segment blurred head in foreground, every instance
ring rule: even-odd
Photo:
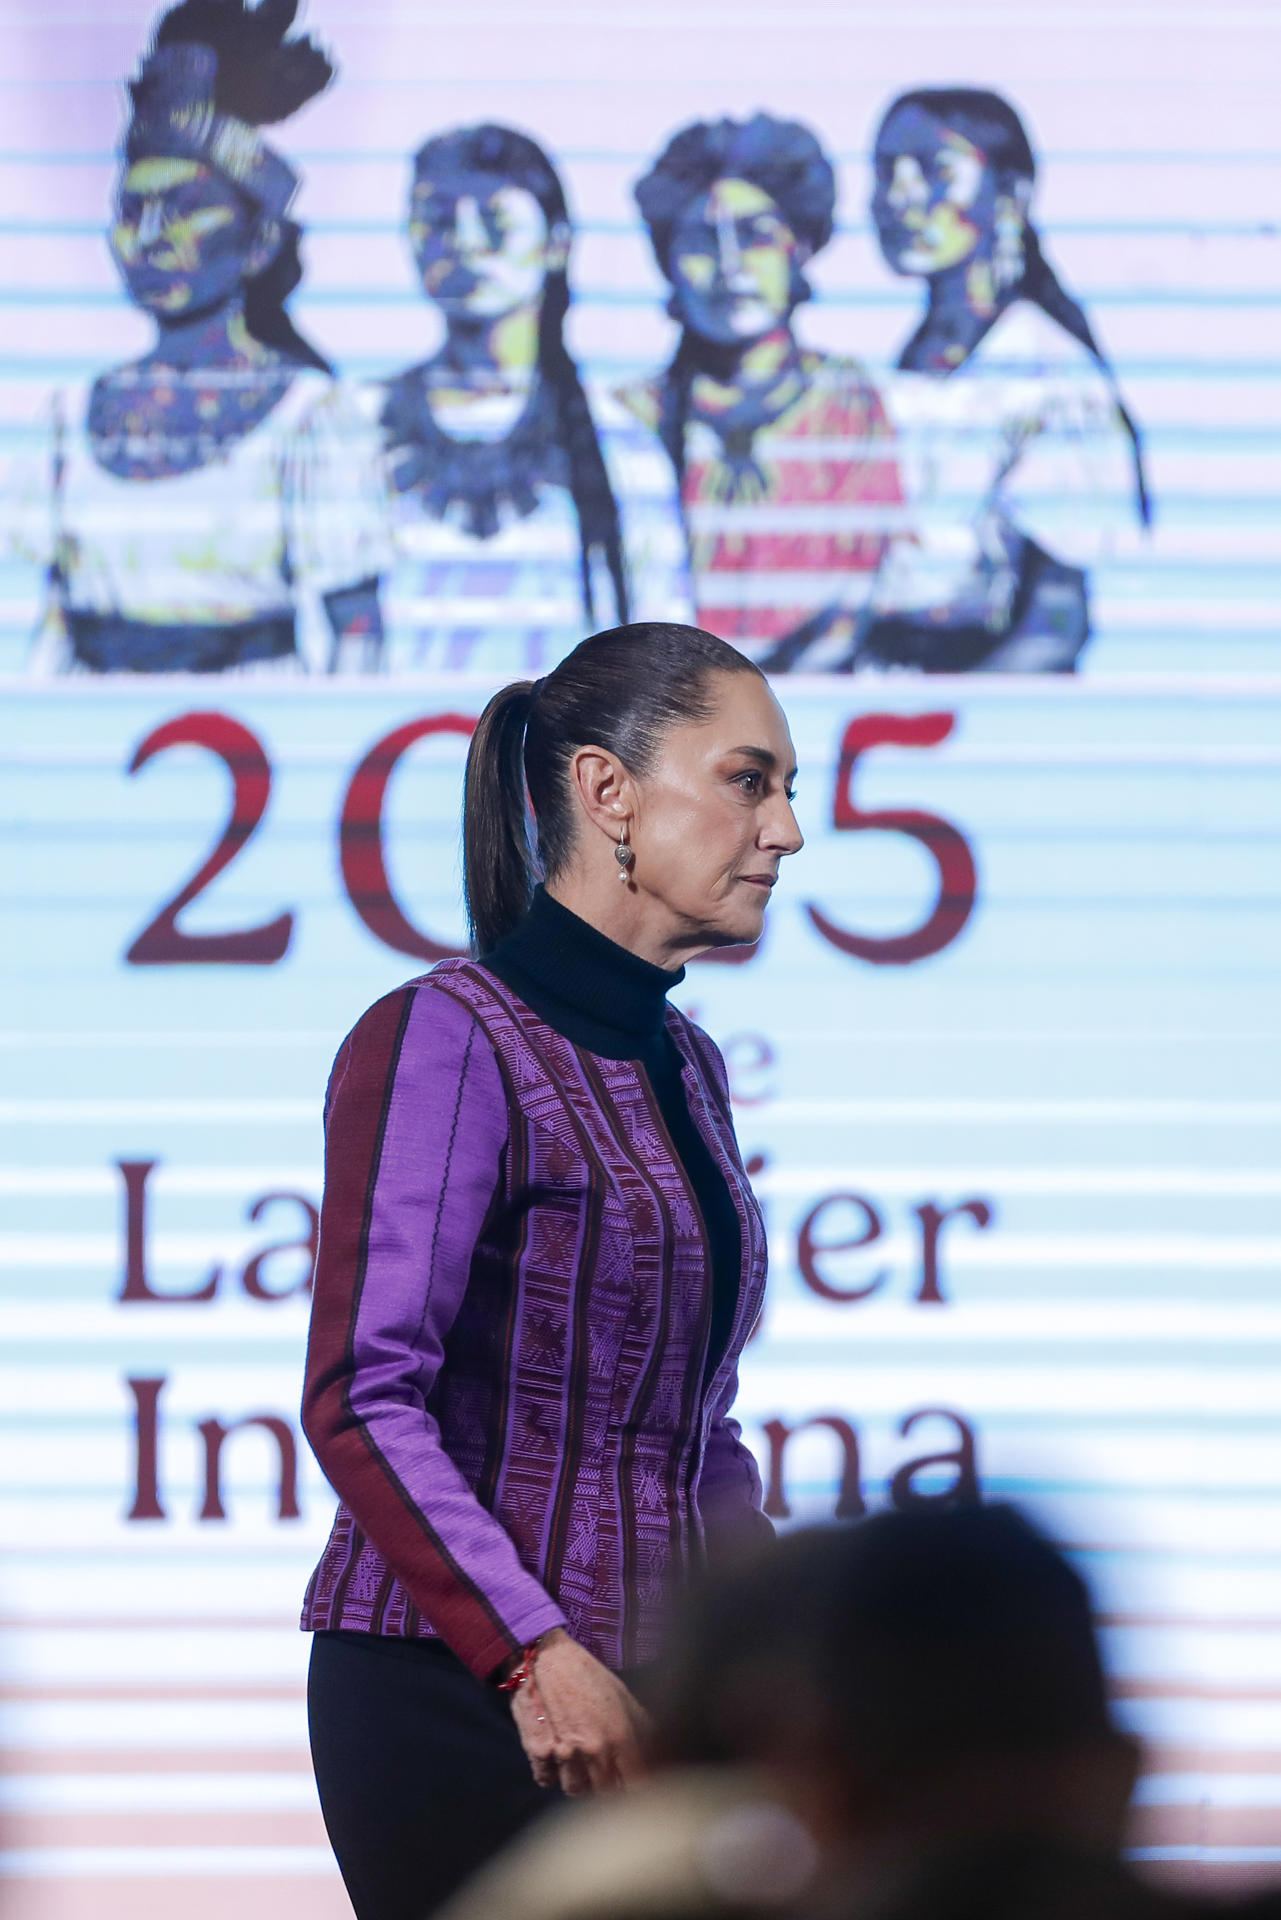
[[[1170,1911],[1123,1869],[1119,1849],[1137,1759],[1134,1744],[1111,1723],[1086,1588],[1058,1551],[1010,1508],[972,1507],[883,1513],[856,1525],[797,1532],[708,1584],[687,1605],[657,1700],[653,1781],[628,1795],[581,1807],[532,1831],[440,1920],[844,1920],[1171,1920]]]
[[[707,1585],[680,1627],[659,1713],[658,1756],[665,1763],[759,1767],[777,1782],[824,1850],[977,1841],[987,1834],[1028,1835],[1104,1852],[1119,1849],[1137,1758],[1134,1745],[1111,1721],[1086,1586],[1057,1550],[1009,1507],[970,1507],[881,1513],[856,1526],[796,1532],[733,1577]]]

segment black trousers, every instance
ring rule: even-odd
[[[357,1920],[424,1920],[530,1821],[560,1801],[561,1794],[536,1787],[505,1696],[479,1683],[442,1642],[324,1631],[313,1638],[308,1689],[310,1740],[323,1817]]]

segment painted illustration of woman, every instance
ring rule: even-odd
[[[385,535],[375,443],[322,357],[295,331],[284,304],[301,277],[298,227],[286,217],[298,177],[260,135],[260,126],[285,119],[328,84],[332,66],[310,38],[288,38],[298,0],[183,0],[162,17],[132,94],[110,247],[131,300],[156,323],[156,344],[138,360],[101,374],[87,389],[56,395],[39,472],[11,494],[17,546],[48,567],[52,601],[33,654],[35,671],[152,672],[364,667],[376,664],[381,638],[376,578],[384,563]]]
[[[422,290],[444,318],[445,336],[437,353],[392,379],[377,395],[399,556],[388,601],[392,664],[406,670],[441,668],[544,674],[593,629],[637,619],[685,621],[690,613],[679,512],[661,448],[608,395],[589,395],[565,343],[571,227],[563,186],[545,153],[530,137],[506,127],[484,124],[429,138],[414,158],[407,233]]]
[[[1072,671],[1091,633],[1086,568],[1151,517],[1139,436],[1081,306],[1065,291],[1045,257],[1029,214],[1036,164],[1024,126],[1008,102],[990,91],[956,88],[907,92],[890,105],[876,137],[873,217],[884,257],[894,272],[927,280],[927,312],[904,348],[887,396],[898,431],[917,535],[897,544],[878,587],[878,617],[861,651],[860,664],[916,667],[928,671]]]
[[[810,294],[803,267],[831,239],[835,201],[834,171],[813,135],[805,127],[760,113],[749,120],[696,123],[678,133],[634,191],[660,266],[673,289],[669,310],[682,326],[675,357],[662,376],[626,390],[622,397],[661,437],[678,476],[690,547],[698,623],[732,642],[770,672],[848,669],[857,651],[871,593],[901,497],[891,429],[877,392],[858,363],[802,348],[792,330],[793,313]]]

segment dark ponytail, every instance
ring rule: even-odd
[[[579,824],[568,774],[572,756],[581,747],[594,744],[617,756],[632,774],[642,778],[651,768],[668,727],[709,719],[713,706],[708,681],[713,673],[760,673],[758,667],[728,643],[699,628],[663,623],[637,623],[614,628],[584,640],[542,682],[514,682],[493,697],[483,712],[470,744],[464,784],[464,893],[474,953],[485,954],[515,927],[528,909],[538,877],[555,878],[571,858]],[[538,859],[530,842],[528,811],[533,810]]]
[[[1025,273],[1017,293],[1033,302],[1082,344],[1093,357],[1109,383],[1118,415],[1131,440],[1137,501],[1142,522],[1146,527],[1152,523],[1152,504],[1147,482],[1140,431],[1122,400],[1114,371],[1093,333],[1083,308],[1064,288],[1043,253],[1038,234],[1029,220],[1024,227]]]
[[[534,683],[527,681],[509,684],[492,697],[482,713],[470,743],[464,779],[463,838],[464,895],[473,949],[479,954],[489,951],[526,913],[536,883],[526,817],[524,741],[531,708]]]
[[[539,369],[547,383],[557,411],[557,442],[566,457],[570,490],[579,521],[581,589],[587,621],[593,622],[609,610],[596,608],[591,564],[594,552],[603,557],[612,587],[615,617],[624,624],[628,619],[629,599],[619,511],[597,431],[577,367],[564,341],[564,329],[570,303],[567,275],[562,271],[548,274],[539,321]]]

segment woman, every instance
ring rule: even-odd
[[[735,1141],[723,1063],[710,1039],[665,1001],[698,951],[757,940],[781,858],[802,845],[790,804],[795,761],[785,719],[760,673],[730,646],[694,628],[636,624],[585,640],[545,681],[507,686],[484,710],[468,758],[464,821],[465,887],[478,961],[448,960],[369,1010],[340,1051],[327,1102],[327,1175],[304,1403],[305,1431],[343,1503],[302,1614],[314,1637],[310,1691],[312,1742],[322,1809],[359,1920],[426,1913],[545,1802],[544,1790],[599,1791],[632,1777],[641,1715],[631,1684],[660,1651],[664,1595],[706,1557],[729,1556],[766,1529],[756,1468],[730,1416],[738,1358],[762,1303],[766,1239]],[[525,827],[527,790],[545,884],[537,889]]]
[[[379,400],[400,559],[391,597],[393,665],[412,670],[442,666],[502,673],[545,671],[603,618],[684,619],[688,605],[678,508],[660,448],[606,395],[590,404],[563,335],[570,302],[568,260],[572,234],[563,186],[548,158],[531,138],[502,126],[481,125],[433,137],[415,155],[408,228],[417,277],[446,324],[444,341],[433,357],[392,379]]]
[[[19,482],[17,545],[49,569],[53,595],[32,662],[36,671],[152,672],[374,665],[381,641],[376,577],[384,563],[384,516],[372,437],[318,355],[290,322],[284,302],[301,277],[298,227],[286,217],[298,178],[257,129],[287,117],[329,83],[331,64],[309,39],[287,38],[297,0],[247,7],[242,0],[183,0],[160,20],[153,47],[136,79],[110,245],[130,299],[156,324],[156,344],[138,360],[100,375],[87,390],[57,396],[39,469]]]
[[[1036,165],[1025,130],[1009,103],[989,91],[958,88],[907,93],[891,105],[876,138],[873,216],[884,257],[895,273],[927,278],[927,313],[901,353],[900,374],[889,393],[918,525],[915,541],[897,544],[877,589],[878,619],[860,652],[859,665],[914,666],[929,671],[1072,671],[1090,633],[1086,567],[1151,518],[1138,436],[1081,307],[1066,293],[1045,258],[1029,212]]]
[[[832,236],[835,201],[834,171],[812,134],[800,125],[759,114],[746,122],[696,123],[677,134],[635,191],[660,267],[672,286],[671,312],[683,329],[675,357],[661,378],[626,390],[622,397],[662,438],[676,470],[686,517],[699,622],[750,653],[769,671],[836,669],[850,665],[900,496],[889,425],[876,392],[858,364],[802,348],[791,329],[795,308],[811,296],[803,268]]]

